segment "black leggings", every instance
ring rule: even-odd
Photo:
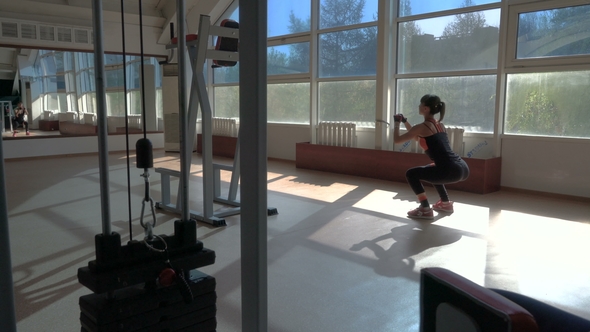
[[[26,131],[28,131],[28,122],[23,120],[15,119],[13,121],[13,129],[15,132],[17,128],[21,125],[23,125]]]
[[[467,179],[469,175],[469,169],[466,163],[462,160],[459,162],[439,166],[431,164],[431,165],[417,167],[409,169],[406,173],[407,181],[416,195],[426,192],[421,181],[429,182],[434,185],[441,199],[448,200],[448,195],[444,184],[456,183]]]

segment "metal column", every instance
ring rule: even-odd
[[[242,331],[267,331],[268,327],[267,252],[267,74],[267,0],[240,0],[240,74],[240,128],[242,137],[248,137],[241,142],[240,162],[241,166],[241,257]]]
[[[101,207],[102,225],[103,235],[107,236],[111,234],[110,206],[109,193],[110,195],[109,184],[108,153],[108,143],[106,97],[106,87],[104,65],[103,29],[102,0],[93,0],[93,22],[94,44],[94,64],[96,92],[97,114],[98,146]]]
[[[6,197],[6,189],[3,150],[3,144],[0,139],[0,188],[1,192],[0,199],[0,294],[2,294],[0,301],[0,327],[2,327],[2,331],[11,332],[16,332],[16,321],[14,301],[14,292],[12,274],[12,268],[10,246],[10,241]]]

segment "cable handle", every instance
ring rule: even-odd
[[[140,225],[147,231],[148,227],[152,228],[156,226],[156,220],[154,204],[152,197],[148,197],[148,200],[143,200],[142,203],[142,208],[140,218]],[[150,204],[151,211],[152,217],[152,223],[150,224],[145,224],[143,218],[144,220],[145,203],[147,202],[151,203]]]

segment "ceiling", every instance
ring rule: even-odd
[[[91,30],[93,18],[92,6],[95,0],[0,0],[0,20],[12,22],[32,22],[36,24],[43,24],[59,26],[69,26]],[[145,31],[144,38],[144,43],[150,54],[166,54],[165,46],[170,40],[170,22],[177,26],[177,18],[176,14],[177,0],[123,0],[125,11],[124,19],[126,32],[127,41],[133,49],[133,44],[138,44],[137,38],[140,20],[140,2],[141,4],[141,28]],[[12,79],[16,78],[16,72],[19,56],[29,56],[27,49],[46,48],[48,47],[23,40],[8,41],[0,38],[0,79]],[[210,15],[212,23],[216,21],[231,4],[234,0],[184,0],[186,16],[187,33],[195,33],[198,28],[200,14]],[[111,39],[121,39],[121,0],[102,0],[103,26],[103,37],[106,43],[115,44]]]

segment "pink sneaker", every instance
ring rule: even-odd
[[[433,219],[434,217],[433,210],[429,207],[425,207],[419,206],[419,207],[415,209],[410,211],[407,213],[408,217],[412,218],[429,219]]]
[[[12,137],[16,137],[18,132],[16,131],[14,131],[12,135]]]
[[[438,212],[442,212],[453,213],[454,211],[453,207],[453,203],[452,201],[444,202],[441,200],[440,199],[437,203],[433,204],[432,209]]]
[[[26,135],[29,136],[30,134],[30,132],[28,131],[26,131]]]

